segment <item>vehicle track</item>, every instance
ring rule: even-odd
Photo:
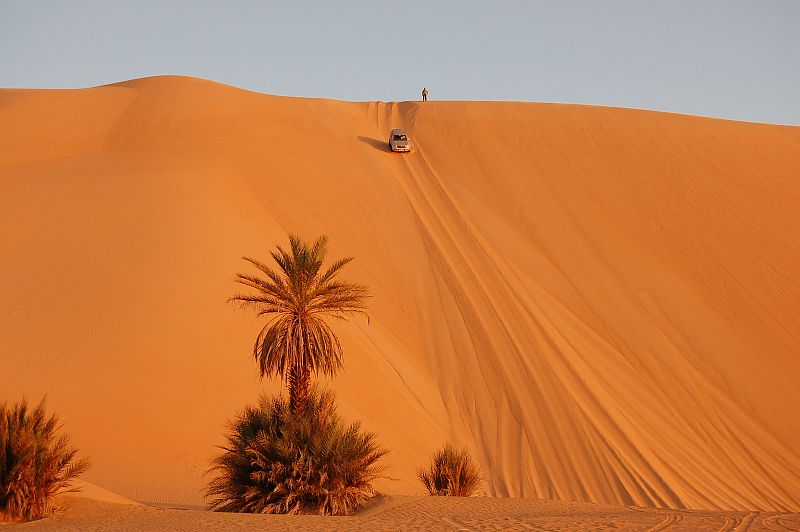
[[[753,523],[755,519],[759,516],[759,512],[752,512],[743,518],[742,518],[740,522],[735,529],[738,532],[742,532],[748,530]]]
[[[762,524],[770,530],[777,530],[781,531],[788,530],[794,530],[789,526],[785,525],[782,521],[782,519],[788,516],[790,516],[793,514],[783,513],[777,513],[779,514],[766,515],[762,515]]]
[[[563,336],[557,324],[552,323],[533,294],[520,290],[519,274],[483,236],[475,222],[463,213],[446,179],[439,175],[412,133],[413,152],[393,158],[393,170],[416,216],[430,257],[437,265],[460,309],[473,344],[481,347],[475,358],[479,375],[487,385],[502,382],[501,388],[514,387],[539,389],[537,400],[547,402],[545,390],[553,378],[574,388],[578,405],[553,404],[543,410],[537,423],[544,425],[555,423],[551,413],[571,408],[600,410],[604,420],[608,417],[605,406],[597,402],[568,358],[560,350],[558,345]],[[400,113],[398,103],[380,104],[378,124],[383,128],[407,126],[406,120],[417,111],[412,107],[407,113]],[[493,363],[491,352],[515,351],[518,363],[510,367]],[[509,414],[509,419],[518,419],[516,397],[504,397],[501,409]],[[550,348],[541,350],[537,359],[522,355],[538,348],[531,345],[532,337],[538,337]],[[495,345],[486,331],[504,330],[503,338]],[[611,423],[598,431],[611,431],[615,439],[625,439]],[[583,331],[585,323],[576,324],[571,314],[569,324]],[[540,381],[537,375],[551,375],[550,379],[542,376]]]
[[[650,532],[656,532],[664,530],[675,525],[682,520],[683,516],[679,514],[668,514],[663,520],[653,527],[647,530]]]
[[[465,213],[463,204],[456,200],[461,191],[456,175],[440,175],[432,161],[439,161],[434,156],[430,158],[409,127],[409,116],[413,108],[395,103],[370,102],[368,112],[380,139],[392,127],[403,127],[411,132],[414,151],[408,154],[374,153],[375,157],[383,157],[394,178],[402,189],[415,216],[431,261],[436,263],[455,298],[470,332],[477,331],[471,339],[484,352],[490,353],[493,347],[524,348],[524,334],[536,330],[536,325],[528,326],[505,318],[519,308],[536,315],[528,322],[533,324],[544,314],[526,303],[537,303],[541,297],[509,288],[514,282],[515,271],[482,235],[480,229]],[[537,361],[538,366],[569,380],[570,360],[564,360],[558,346],[543,350]],[[479,376],[502,382],[512,382],[520,376],[513,373],[524,364],[511,367],[493,366],[489,357],[479,357],[478,364],[487,366]],[[757,518],[757,513],[739,517],[727,517],[719,530],[747,530]],[[635,450],[609,420],[597,431],[615,437],[615,445],[625,445]],[[479,329],[492,327],[498,324],[507,330],[506,335],[494,345]],[[653,529],[662,530],[675,526],[684,516],[666,515]],[[605,413],[603,404],[597,404],[593,396],[581,402],[580,407],[599,411],[595,418]],[[657,479],[651,483],[654,491],[672,493]],[[536,387],[536,371],[530,371],[531,387]],[[498,410],[514,411],[508,403],[498,405]],[[785,527],[776,516],[769,524],[779,527]],[[469,316],[470,307],[488,309]],[[542,334],[546,340],[560,332],[556,330],[551,335],[549,331]],[[491,276],[483,275],[489,270],[495,270]],[[576,388],[583,382],[574,378]],[[713,522],[718,526],[720,517],[715,517]],[[607,458],[613,463],[616,456]],[[547,315],[541,320],[547,324]]]
[[[724,518],[724,522],[723,526],[718,529],[718,532],[729,532],[734,530],[739,521],[738,519],[733,517],[725,516]]]

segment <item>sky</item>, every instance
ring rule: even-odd
[[[800,125],[800,0],[674,0],[670,1],[626,0],[569,1],[453,0],[224,1],[146,0],[0,0],[0,87],[65,88],[94,86],[141,77],[166,74],[192,75],[270,94],[332,98],[354,101],[418,99],[422,86],[428,86],[431,100],[506,100],[560,102],[641,108],[759,122]]]

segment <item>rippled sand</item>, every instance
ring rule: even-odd
[[[541,500],[479,497],[471,498],[442,498],[406,496],[390,496],[378,501],[358,515],[343,517],[303,516],[282,516],[214,513],[196,510],[186,510],[116,504],[76,497],[65,497],[65,510],[50,518],[37,522],[16,526],[12,528],[39,530],[168,530],[181,531],[210,530],[336,530],[349,531],[378,530],[395,531],[440,530],[569,531],[592,530],[722,530],[800,530],[800,514],[790,513],[674,511]]]

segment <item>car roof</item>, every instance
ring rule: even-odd
[[[391,134],[405,134],[405,130],[401,128],[396,128],[391,130]]]

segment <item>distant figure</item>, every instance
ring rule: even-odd
[[[428,93],[428,89],[425,87],[423,87],[422,92],[422,101],[427,101]]]

